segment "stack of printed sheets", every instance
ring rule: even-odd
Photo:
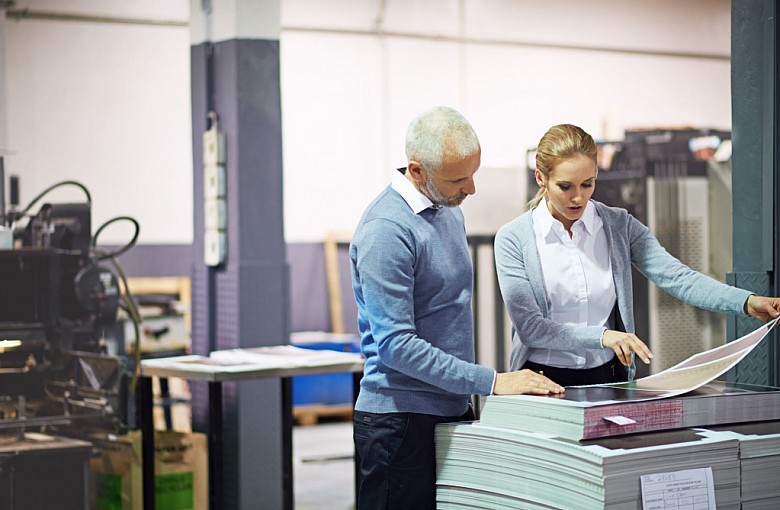
[[[641,475],[711,467],[717,510],[740,509],[740,491],[739,442],[736,438],[716,434],[708,438],[689,429],[602,439],[580,443],[543,434],[491,427],[476,422],[438,425],[436,431],[437,479],[437,509],[615,509],[635,510],[642,507]]]
[[[731,343],[697,354],[662,372],[630,382],[588,386],[568,387],[563,395],[549,396],[518,395],[508,396],[488,396],[480,417],[482,424],[528,431],[541,431],[562,437],[577,440],[670,429],[767,420],[780,420],[780,388],[727,384],[715,381],[748,355],[776,324],[775,320]]]
[[[605,386],[576,387],[568,388],[562,397],[508,396],[491,396],[487,398],[480,417],[481,424],[530,432],[541,431],[567,439],[579,440],[690,427],[705,427],[724,424],[774,420],[780,420],[780,388],[713,381],[687,394],[669,398],[637,399],[636,393]]]
[[[688,428],[780,419],[780,389],[731,384],[716,381],[756,347],[778,321],[774,321],[729,344],[696,355],[660,373],[627,383],[567,388],[565,394],[554,397],[526,396],[488,396],[479,422],[438,425],[436,431],[437,481],[437,509],[597,509],[624,510],[674,508],[714,509],[723,510],[779,508],[780,490],[776,480],[780,465],[780,434],[744,434]]]
[[[778,483],[778,473],[780,473],[780,421],[767,422],[713,427],[700,433],[716,437],[736,438],[740,444],[739,454],[741,469],[741,498],[743,510],[777,510],[780,506],[780,483]]]

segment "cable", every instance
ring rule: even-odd
[[[81,188],[84,192],[87,198],[87,202],[91,207],[91,196],[87,188],[82,184],[76,181],[62,181],[51,186],[47,188],[39,194],[19,213],[17,213],[18,217],[22,217],[42,198],[48,193],[58,187],[66,185],[72,185]]]
[[[134,394],[137,381],[140,376],[141,362],[141,330],[140,326],[142,322],[140,313],[130,291],[126,276],[116,256],[111,254],[104,250],[96,249],[96,253],[100,255],[102,259],[109,258],[123,284],[124,290],[120,297],[124,304],[123,308],[128,314],[133,326],[135,334],[134,363],[135,361],[134,371],[129,386],[129,390],[130,394]]]
[[[108,258],[117,257],[125,252],[135,245],[140,233],[140,225],[134,218],[127,216],[119,216],[109,220],[99,227],[93,236],[91,242],[91,246],[94,252],[99,253],[96,247],[98,235],[109,225],[118,221],[129,221],[133,223],[135,228],[135,233],[130,241],[120,249],[113,251],[101,250],[101,255],[97,260],[102,260]]]

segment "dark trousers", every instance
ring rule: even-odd
[[[627,380],[627,373],[626,369],[615,356],[612,360],[600,366],[589,369],[573,369],[553,367],[527,361],[522,368],[541,373],[556,383],[563,386],[570,386],[600,384],[618,382],[623,382]]]
[[[436,470],[434,436],[435,425],[439,423],[474,420],[474,412],[470,409],[462,416],[448,417],[411,413],[399,413],[377,414],[354,411],[354,437],[362,478],[359,489],[357,510],[435,510],[435,488]]]

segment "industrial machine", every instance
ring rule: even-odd
[[[119,267],[111,268],[107,264],[134,244],[138,234],[138,223],[127,217],[115,218],[100,227],[93,236],[91,226],[91,196],[84,186],[74,181],[65,181],[49,187],[22,209],[18,203],[18,179],[11,179],[10,207],[6,210],[3,191],[4,175],[0,164],[0,228],[12,232],[12,247],[0,250],[0,436],[34,430],[85,430],[90,427],[109,428],[119,431],[126,427],[128,382],[125,358],[107,356],[101,337],[102,327],[116,320],[117,309],[123,305],[117,274],[121,274]],[[97,247],[97,235],[109,224],[121,220],[132,221],[136,227],[134,239],[119,251],[111,252]],[[86,199],[80,203],[44,203],[33,213],[33,209],[50,191],[63,186],[74,186],[83,190]]]
[[[134,245],[138,235],[138,223],[130,217],[113,218],[92,234],[91,197],[85,186],[72,180],[56,183],[39,194],[24,209],[18,206],[18,179],[10,178],[10,206],[6,211],[3,164],[0,157],[0,510],[42,510],[50,508],[85,509],[90,507],[90,481],[89,460],[94,450],[88,436],[94,433],[123,433],[128,427],[128,393],[134,382],[128,376],[127,359],[108,355],[102,335],[102,329],[115,321],[119,307],[125,308],[132,319],[139,317],[130,294],[120,292],[119,280],[125,277],[115,257]],[[116,221],[130,221],[135,227],[135,235],[125,247],[112,251],[97,247],[97,237],[103,229]],[[38,209],[33,209],[50,191],[65,186],[75,186],[83,191],[86,199],[78,203],[42,203]]]

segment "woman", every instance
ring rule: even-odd
[[[631,366],[635,354],[647,364],[653,356],[650,350],[634,333],[631,264],[662,289],[688,304],[714,311],[748,315],[766,321],[780,315],[780,299],[757,296],[745,290],[726,285],[693,270],[668,253],[645,226],[626,211],[591,200],[597,177],[597,147],[592,137],[576,125],[562,124],[549,129],[537,146],[535,178],[540,190],[529,204],[530,210],[501,228],[495,239],[495,256],[500,288],[513,324],[512,370],[523,368],[535,370],[565,386],[625,381],[629,379],[625,367]]]

